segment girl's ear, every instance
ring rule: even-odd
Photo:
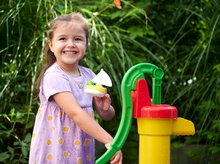
[[[47,43],[49,48],[52,53],[53,51],[53,49],[51,40],[47,40],[49,41]]]

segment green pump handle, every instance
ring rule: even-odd
[[[133,110],[132,98],[130,92],[131,90],[135,90],[136,85],[136,81],[141,78],[145,78],[143,74],[150,74],[152,77],[153,82],[152,89],[152,94],[153,104],[160,104],[161,102],[161,86],[162,78],[164,74],[163,70],[152,64],[148,63],[140,63],[130,68],[125,74],[122,80],[121,90],[122,96],[122,113],[121,120],[119,126],[119,127],[113,140],[111,146],[101,157],[96,160],[96,164],[103,164],[107,163],[114,154],[121,149],[127,138],[128,134],[129,133],[132,121],[132,114]]]

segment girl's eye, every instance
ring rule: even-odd
[[[77,41],[82,41],[82,38],[78,37],[74,39]]]
[[[66,40],[67,39],[63,37],[61,38],[58,39],[62,41]]]

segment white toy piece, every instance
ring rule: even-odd
[[[94,96],[97,96],[102,97],[107,93],[107,89],[104,87],[102,85],[110,87],[112,86],[112,82],[108,74],[102,69],[101,70],[92,80],[87,83],[87,84],[84,88],[84,90],[85,92]]]

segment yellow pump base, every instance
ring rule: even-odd
[[[194,125],[191,121],[181,118],[173,119],[156,119],[142,118],[138,118],[137,121],[138,125],[139,141],[139,164],[169,164],[170,162],[170,136],[173,135],[191,135],[195,134],[195,130]]]

